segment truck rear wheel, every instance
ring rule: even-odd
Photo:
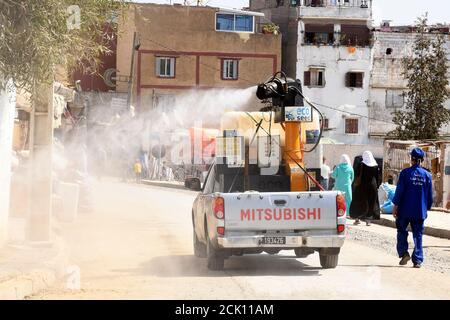
[[[205,244],[200,242],[196,234],[195,229],[193,232],[193,241],[194,251],[194,255],[199,258],[206,258],[207,256],[207,249]]]
[[[215,271],[220,271],[224,269],[224,256],[220,254],[220,252],[214,248],[210,241],[208,235],[207,238],[207,243],[206,247],[207,257],[207,265],[208,269]]]
[[[332,269],[337,267],[338,263],[338,259],[339,255],[338,254],[332,255],[325,255],[321,254],[319,255],[320,259],[320,263],[323,269]]]

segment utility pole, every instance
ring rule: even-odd
[[[134,75],[134,69],[135,69],[134,65],[135,55],[135,51],[138,51],[140,47],[140,42],[138,39],[137,33],[135,31],[133,37],[132,51],[131,60],[130,75],[128,83],[128,90],[127,103],[127,107],[130,108],[132,96],[132,87]],[[135,41],[138,40],[137,42]]]
[[[53,118],[54,114],[53,101],[54,89],[52,84],[48,85],[38,84],[34,89],[30,128],[30,157],[28,165],[30,186],[29,185],[30,199],[26,230],[26,236],[27,240],[34,243],[39,242],[49,243],[50,239],[50,221],[52,210],[52,162],[53,140]]]

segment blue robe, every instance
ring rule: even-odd
[[[352,167],[346,163],[341,163],[336,167],[331,175],[335,180],[334,190],[337,190],[343,192],[345,197],[346,203],[347,213],[349,212],[352,199],[352,185],[354,178],[354,171]]]

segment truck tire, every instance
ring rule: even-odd
[[[208,235],[207,238],[207,243],[206,247],[207,257],[207,268],[213,271],[220,271],[224,269],[224,256],[220,254],[220,252],[214,248],[210,241]]]
[[[199,258],[206,258],[207,256],[207,249],[205,244],[200,242],[196,234],[195,229],[193,232],[193,241],[194,251],[194,255]]]
[[[338,254],[334,255],[323,255],[321,254],[319,255],[320,259],[320,263],[323,269],[333,269],[337,267],[338,263],[338,259],[339,255]]]

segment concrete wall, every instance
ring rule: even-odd
[[[256,33],[221,32],[215,31],[215,14],[219,9],[208,7],[194,7],[147,4],[138,5],[133,4],[125,20],[121,19],[119,34],[117,54],[117,66],[121,74],[128,74],[130,68],[132,39],[134,31],[138,32],[141,45],[136,55],[135,71],[136,75],[133,87],[134,94],[148,95],[149,92],[168,93],[179,92],[194,88],[226,87],[241,88],[249,87],[265,80],[281,67],[281,36]],[[170,79],[157,77],[155,73],[155,59],[156,55],[176,57],[176,77]],[[221,58],[227,57],[239,59],[239,80],[221,80]],[[121,84],[118,89],[121,93],[126,91],[126,84]]]
[[[386,133],[395,129],[395,125],[392,122],[392,112],[398,109],[405,110],[405,106],[397,108],[391,107],[386,104],[387,92],[394,92],[397,94],[407,93],[407,82],[402,75],[403,70],[402,59],[412,55],[413,46],[416,35],[412,33],[404,33],[384,32],[378,31],[374,33],[373,61],[370,91],[369,112],[371,119],[369,126],[369,131],[374,140],[382,139]],[[442,128],[442,134],[450,134],[450,126],[447,125]],[[448,59],[450,62],[450,38],[446,43],[448,50]],[[450,109],[450,98],[446,103],[446,107]],[[392,49],[392,53],[387,55],[387,49]],[[449,79],[450,77],[450,67],[449,69]]]
[[[317,103],[324,116],[329,119],[329,127],[333,129],[323,135],[339,142],[349,144],[369,144],[368,129],[368,111],[367,104],[369,96],[369,88],[371,57],[371,49],[359,47],[352,54],[347,47],[299,45],[298,50],[297,78],[303,80],[305,71],[309,70],[309,66],[320,66],[325,68],[325,87],[321,88],[308,87],[304,87],[304,92],[310,101]],[[363,88],[347,88],[345,81],[346,73],[350,71],[359,71],[364,72]],[[359,118],[359,134],[345,134],[345,118]],[[326,106],[339,110],[338,111],[325,107]]]
[[[383,158],[383,146],[381,145],[373,146],[375,145],[347,144],[321,144],[311,153],[305,153],[305,164],[307,168],[320,168],[324,156],[326,159],[326,163],[332,168],[336,165],[340,163],[340,161],[342,154],[348,154],[352,162],[356,156],[361,156],[364,151],[368,150],[372,152],[375,158]],[[306,149],[310,149],[311,146],[307,146]]]
[[[277,7],[276,0],[250,0],[250,10],[264,13],[266,18],[261,21],[269,23],[270,22],[274,23],[280,27],[280,31],[282,35],[282,69],[289,77],[295,77],[296,73],[297,53],[298,25],[298,16],[297,7],[290,7],[290,1],[284,1],[284,5]]]
[[[10,80],[5,90],[0,90],[0,247],[6,243],[7,237],[8,220],[9,214],[10,193],[11,171],[12,149],[14,117],[15,113],[15,104],[16,96],[15,87]]]

